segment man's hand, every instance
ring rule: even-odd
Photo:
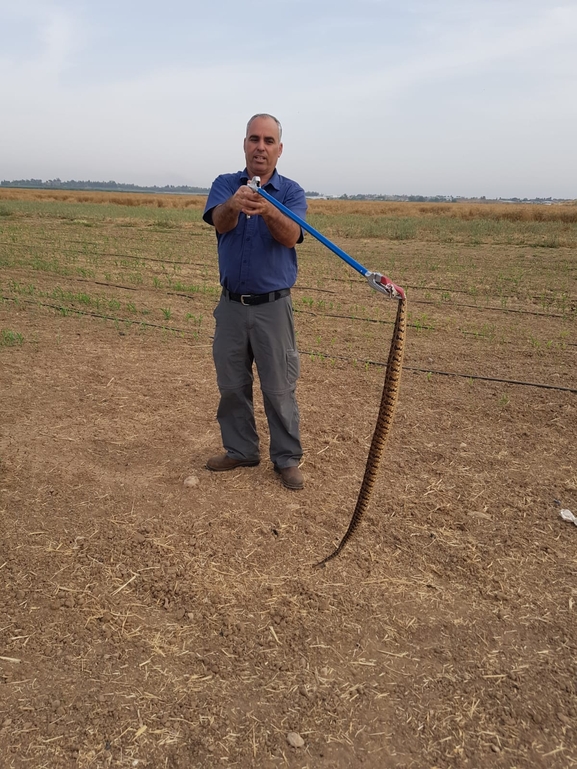
[[[243,213],[248,216],[261,215],[266,215],[270,208],[275,208],[260,195],[247,186],[241,186],[232,197],[233,205],[238,208],[238,211]]]
[[[268,209],[274,210],[274,206],[248,187],[243,185],[223,204],[217,205],[213,211],[213,222],[218,232],[222,233],[227,232],[235,228],[238,223],[239,215],[243,213],[248,216],[262,215],[265,216]]]
[[[250,216],[261,215],[272,236],[280,243],[290,248],[295,246],[301,234],[300,226],[286,216],[264,198],[244,184],[229,198],[227,202],[216,207],[213,212],[213,222],[218,232],[222,233],[230,231],[237,226],[240,213]]]

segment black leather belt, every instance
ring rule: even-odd
[[[248,305],[252,306],[275,301],[290,294],[290,290],[289,288],[263,294],[241,294],[233,293],[224,288],[223,289],[223,295],[231,301],[239,302],[244,305]]]

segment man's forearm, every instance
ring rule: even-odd
[[[301,234],[301,229],[299,225],[270,204],[270,208],[262,216],[273,238],[283,245],[289,248],[293,248],[297,243]]]
[[[225,233],[230,231],[237,226],[240,212],[232,203],[232,197],[228,201],[215,207],[212,213],[212,220],[216,230],[220,233]]]

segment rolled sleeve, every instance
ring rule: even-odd
[[[207,200],[202,218],[209,225],[214,226],[212,215],[214,208],[224,203],[235,193],[239,186],[233,175],[229,174],[217,176],[212,185]]]

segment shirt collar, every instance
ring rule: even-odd
[[[276,190],[280,190],[280,177],[275,167],[272,175],[268,181],[264,186],[264,188],[271,187]],[[247,179],[247,181],[252,177],[249,177],[246,167],[242,173],[241,171],[241,180]]]

